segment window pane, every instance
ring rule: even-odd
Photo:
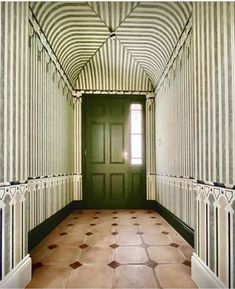
[[[134,158],[141,158],[141,135],[131,135],[131,157]]]
[[[141,104],[131,104],[131,110],[141,110]]]
[[[139,134],[141,133],[141,110],[132,110],[131,113],[131,133],[134,134],[136,133]]]
[[[142,164],[142,160],[140,159],[132,159],[131,162],[133,164]]]

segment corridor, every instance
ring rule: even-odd
[[[98,288],[196,288],[235,289],[235,2],[212,1],[208,2],[192,1],[51,1],[0,1],[0,288]]]
[[[191,258],[193,251],[192,247],[155,211],[139,210],[100,210],[96,211],[86,210],[75,210],[32,251],[33,271],[33,277],[27,288],[197,288],[191,277]]]

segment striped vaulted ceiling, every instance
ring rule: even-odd
[[[157,84],[191,14],[191,4],[187,2],[31,2],[30,6],[34,15],[42,29],[70,81],[76,89],[87,90],[106,90],[151,91]],[[115,32],[116,38],[110,36],[111,32]]]

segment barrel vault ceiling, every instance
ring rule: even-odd
[[[187,2],[31,2],[30,7],[43,32],[60,62],[68,78],[75,89],[84,90],[152,91],[157,84],[191,14],[191,4]]]

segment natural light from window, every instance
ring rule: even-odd
[[[131,164],[138,165],[142,164],[142,105],[140,104],[131,104]]]

